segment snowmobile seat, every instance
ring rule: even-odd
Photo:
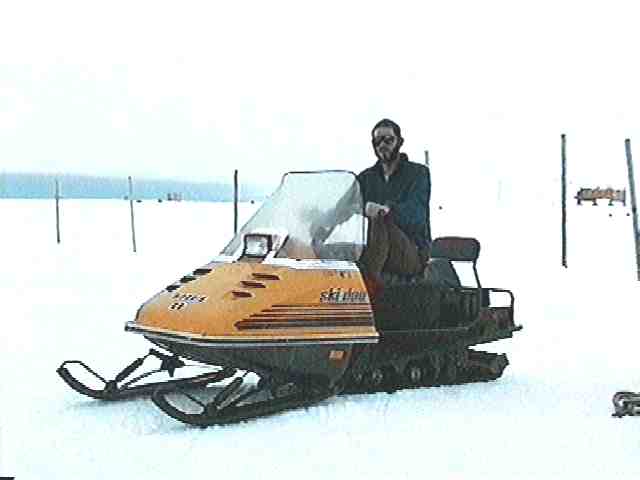
[[[480,248],[480,244],[477,239],[468,237],[457,237],[450,236],[446,237],[439,237],[433,241],[431,249],[431,258],[446,258],[452,261],[471,262],[475,264],[479,256]]]
[[[427,263],[422,273],[413,275],[392,273],[390,272],[382,272],[382,279],[385,285],[412,285],[426,283],[436,285],[451,287],[460,287],[461,283],[457,274],[451,262],[445,258],[431,258]]]
[[[461,287],[461,282],[450,259],[446,257],[444,250],[435,250],[439,256],[430,258],[421,273],[413,275],[404,275],[382,271],[382,278],[384,286],[376,308],[376,327],[382,331],[442,328],[453,326],[463,318],[468,321],[457,309],[459,301],[450,289]]]
[[[415,285],[423,283],[445,287],[456,288],[463,286],[452,262],[471,262],[478,289],[482,288],[477,270],[476,264],[480,251],[480,243],[476,238],[447,236],[438,238],[433,241],[431,248],[430,258],[421,274],[415,275],[405,275],[383,272],[382,276],[385,286]],[[489,293],[488,289],[482,289],[481,302],[482,306],[490,306]]]
[[[448,260],[449,263],[454,262],[471,262],[472,266],[477,288],[481,288],[481,300],[482,306],[489,306],[490,302],[489,290],[482,288],[477,269],[477,261],[479,257],[480,249],[480,243],[477,239],[468,237],[456,237],[451,236],[447,237],[442,237],[438,238],[433,242],[431,255],[433,259],[439,258]]]
[[[431,283],[438,285],[450,287],[460,287],[461,283],[457,273],[451,261],[446,258],[431,258],[427,264],[424,273],[425,279]]]
[[[481,246],[477,239],[461,237],[439,237],[432,242],[430,257],[423,272],[417,275],[406,275],[384,272],[382,274],[385,285],[390,284],[413,284],[426,282],[437,285],[452,287],[460,287],[461,283],[452,262],[472,262],[474,273],[479,287],[480,285],[476,264]]]

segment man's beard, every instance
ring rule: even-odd
[[[395,146],[394,149],[381,153],[377,150],[376,151],[376,155],[381,162],[387,165],[389,165],[397,158],[400,147],[401,146]]]

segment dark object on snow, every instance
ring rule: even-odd
[[[612,400],[614,407],[613,417],[621,418],[624,416],[636,416],[640,415],[640,393],[638,393],[627,391],[622,391],[615,393]]]

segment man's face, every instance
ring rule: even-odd
[[[379,127],[374,130],[372,140],[374,151],[379,160],[386,163],[389,163],[394,160],[400,147],[400,139],[395,134],[392,127]]]

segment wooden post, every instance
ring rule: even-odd
[[[238,227],[238,169],[234,170],[234,235],[237,233]]]
[[[637,278],[640,282],[640,238],[638,222],[636,197],[635,192],[635,182],[633,170],[632,156],[631,152],[630,139],[625,139],[625,147],[628,171],[629,184],[630,188],[630,194],[632,210],[635,247],[637,272]]]
[[[60,197],[60,193],[59,182],[57,178],[55,180],[55,194],[56,216],[56,231],[57,243],[59,244],[61,243],[60,226],[60,212],[59,207]]]
[[[562,263],[563,267],[567,268],[567,231],[566,227],[567,219],[566,192],[567,188],[566,175],[567,171],[566,164],[566,134],[561,134],[561,145],[562,167],[561,191],[562,199],[561,197],[562,211]]]
[[[130,175],[128,178],[129,193],[130,213],[131,223],[132,237],[133,251],[135,254],[137,250],[136,245],[135,224],[134,217],[133,194],[132,178]]]

